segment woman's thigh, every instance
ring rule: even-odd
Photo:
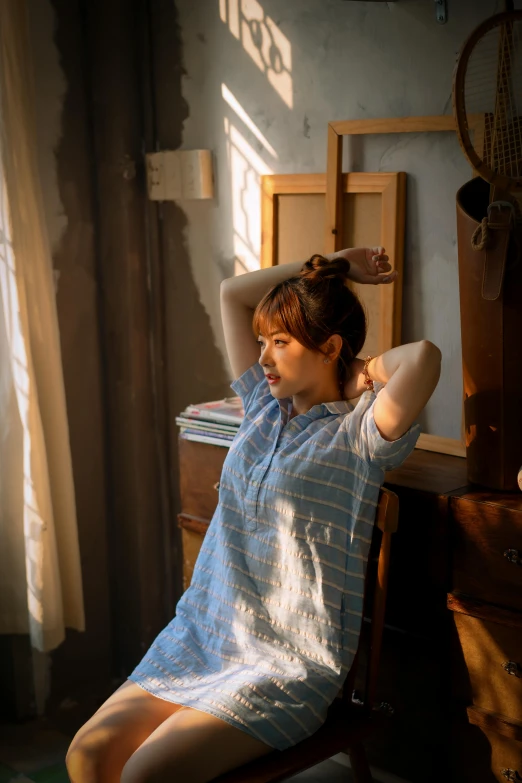
[[[128,680],[117,689],[79,730],[73,739],[67,755],[67,767],[72,783],[113,783],[118,780],[126,762],[136,750],[160,724],[181,709],[180,705],[162,700],[144,690],[132,681]]]
[[[206,783],[221,774],[274,751],[270,746],[215,716],[192,708],[184,707],[168,718],[148,737],[127,762],[122,772],[121,783],[161,783],[167,779],[172,783]]]

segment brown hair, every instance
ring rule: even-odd
[[[320,346],[334,334],[340,334],[342,343],[338,364],[338,375],[340,399],[344,399],[344,385],[349,376],[349,365],[362,349],[366,338],[367,328],[367,317],[359,297],[345,285],[350,264],[342,258],[331,261],[316,253],[304,264],[300,273],[281,282],[271,288],[258,304],[253,315],[252,327],[256,337],[278,328],[285,331],[307,348],[324,354]]]

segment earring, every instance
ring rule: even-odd
[[[325,363],[329,363],[330,360],[327,358],[322,361]]]

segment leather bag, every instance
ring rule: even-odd
[[[522,465],[522,270],[520,226],[512,197],[508,194],[495,192],[496,201],[489,203],[490,185],[477,176],[463,185],[457,193],[457,227],[466,446],[468,481],[492,489],[518,492],[517,474]]]

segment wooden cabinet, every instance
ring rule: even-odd
[[[370,763],[415,783],[522,780],[522,495],[481,492],[467,485],[465,459],[416,449],[399,469],[386,474],[385,485],[398,494],[400,502],[399,531],[394,535],[378,697],[389,717],[385,729],[371,739],[367,747]],[[177,521],[182,533],[184,590],[190,585],[195,560],[218,501],[218,486],[227,448],[180,439],[181,512]],[[357,682],[362,682],[366,661],[362,658]],[[368,622],[363,622],[363,640],[368,632]]]
[[[452,701],[456,721],[455,735],[463,739],[454,743],[453,758],[455,779],[460,781],[522,781],[522,495],[518,493],[494,493],[476,488],[451,499],[451,526],[450,547],[452,558],[452,589],[448,596],[448,608],[453,612],[452,647]]]

